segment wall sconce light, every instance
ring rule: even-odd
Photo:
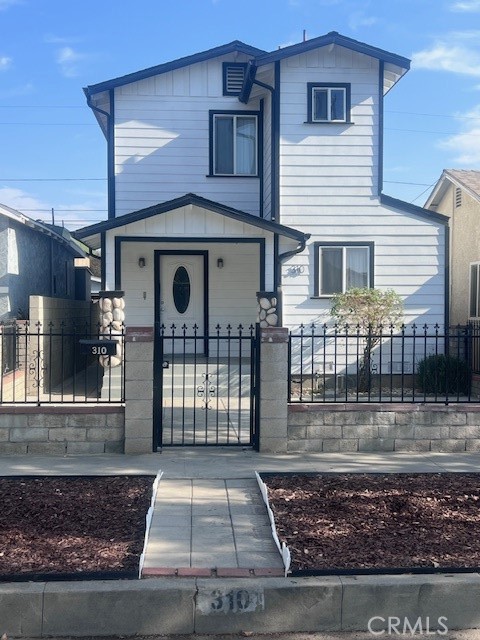
[[[146,261],[145,257],[139,257],[138,260],[138,264],[139,268],[144,268],[146,265]]]
[[[220,270],[221,269],[224,267],[224,262],[223,258],[218,258],[217,261],[217,266]]]

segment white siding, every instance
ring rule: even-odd
[[[240,103],[236,96],[222,96],[222,62],[232,59],[225,57],[204,62],[127,85],[115,90],[115,146],[116,212],[117,216],[176,198],[190,192],[253,214],[259,215],[259,178],[228,178],[208,177],[209,167],[209,110],[256,111],[260,108],[257,99],[247,106]],[[239,56],[236,61],[248,60],[245,56]]]
[[[369,198],[376,194],[378,181],[379,69],[378,60],[335,46],[331,52],[324,48],[285,60],[281,67],[280,166],[280,189],[283,221],[293,205],[297,210],[323,203],[325,197]],[[309,82],[320,83],[338,82],[351,84],[351,119],[354,124],[307,124],[307,86]]]
[[[445,229],[441,224],[431,223],[412,214],[381,205],[378,197],[379,127],[379,63],[375,59],[335,46],[287,59],[281,64],[280,178],[281,223],[311,234],[306,250],[290,259],[282,268],[284,312],[284,324],[292,327],[313,322],[322,323],[329,321],[330,299],[314,298],[314,241],[375,242],[374,286],[380,288],[393,288],[403,297],[405,304],[405,321],[444,325],[444,253]],[[349,83],[351,87],[351,124],[307,124],[307,87],[309,83]]]
[[[265,238],[265,287],[270,290],[273,285],[273,251],[272,234],[251,226],[201,208],[189,206],[120,227],[107,233],[106,249],[108,258],[107,289],[114,289],[114,238],[122,236],[152,238],[152,242],[121,242],[121,288],[126,291],[126,326],[152,326],[154,321],[154,251],[160,249],[181,250],[196,249],[209,251],[209,299],[210,329],[218,323],[224,326],[228,323],[236,326],[240,323],[248,325],[256,320],[256,293],[260,288],[260,252],[258,243],[234,242],[235,238],[242,239],[250,238],[254,239]],[[234,241],[209,243],[208,238],[227,238]],[[140,255],[146,258],[146,267],[141,269],[137,266]],[[224,269],[218,269],[216,263],[218,257],[224,258]],[[177,242],[162,242],[162,237],[175,237]],[[190,239],[199,239],[195,243]]]
[[[381,289],[393,289],[402,296],[405,306],[405,323],[413,322],[444,325],[444,263],[445,227],[438,223],[430,223],[411,214],[381,206],[342,210],[320,207],[316,209],[316,223],[303,216],[303,223],[312,229],[313,234],[305,251],[286,262],[282,269],[285,325],[295,327],[301,324],[329,322],[330,298],[314,298],[314,241],[337,242],[374,242],[374,286]],[[301,267],[301,273],[292,272],[292,265]],[[282,220],[287,225],[289,220]]]

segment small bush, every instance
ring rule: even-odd
[[[429,356],[419,362],[418,369],[418,381],[420,390],[425,393],[446,394],[446,393],[455,394],[468,394],[470,381],[470,376],[467,362],[453,356],[440,354]]]

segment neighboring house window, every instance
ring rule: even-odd
[[[248,112],[210,112],[210,175],[219,176],[256,176],[258,172],[258,117]]]
[[[351,106],[350,89],[350,84],[333,83],[323,84],[307,83],[308,90],[307,94],[308,106],[308,122],[312,123],[343,122],[350,122],[350,110]]]
[[[223,62],[223,95],[239,95],[243,87],[247,65],[246,63],[239,63]]]
[[[480,281],[479,274],[480,266],[480,262],[475,263],[471,263],[470,268],[470,285],[469,308],[469,314],[470,318],[476,318],[480,317],[480,293],[479,289]]]
[[[373,243],[325,243],[315,242],[314,247],[314,284],[315,296],[328,296],[346,291],[352,288],[361,288],[373,286]]]

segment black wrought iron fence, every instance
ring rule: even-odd
[[[478,401],[478,395],[472,387],[472,373],[476,370],[476,354],[480,353],[480,326],[469,325],[443,329],[438,324],[432,327],[415,325],[403,326],[399,329],[394,326],[364,329],[355,327],[324,324],[320,326],[312,325],[291,332],[289,344],[289,402],[357,402],[444,403]]]
[[[0,351],[2,366],[0,374],[0,404],[33,404],[38,405],[64,403],[115,403],[124,401],[125,377],[124,352],[124,332],[96,327],[93,331],[90,324],[33,324],[24,321],[8,325],[0,324]]]

